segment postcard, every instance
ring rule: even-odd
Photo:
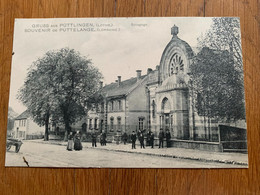
[[[240,22],[239,18],[225,17],[206,18],[196,17],[145,17],[141,18],[95,18],[15,19],[7,133],[5,166],[10,167],[51,167],[86,168],[90,167],[139,168],[247,168],[248,164],[243,65],[242,56]]]

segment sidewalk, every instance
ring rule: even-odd
[[[148,155],[182,159],[194,160],[206,162],[213,162],[230,164],[239,165],[244,165],[246,169],[248,165],[248,155],[240,153],[216,152],[204,151],[191,149],[179,148],[163,148],[159,149],[157,145],[153,150],[151,147],[146,147],[145,149],[141,149],[137,144],[137,149],[131,149],[131,144],[127,144],[125,145],[121,143],[118,146],[114,143],[108,143],[107,146],[102,146],[97,142],[97,147],[93,148],[91,147],[91,143],[87,142],[82,142],[83,148],[112,151],[132,153]],[[33,142],[45,144],[49,144],[62,145],[66,146],[68,142],[51,140],[50,141],[36,140],[24,140],[24,142]]]

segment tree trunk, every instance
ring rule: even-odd
[[[208,119],[208,140],[211,141],[212,141],[211,138],[211,121],[209,116]]]
[[[66,116],[65,119],[65,132],[64,141],[67,141],[68,139],[68,135],[70,130],[70,126],[69,121]]]
[[[204,126],[205,138],[205,142],[207,139],[207,132],[206,119],[206,105],[204,100],[204,106],[203,104],[204,108],[203,111],[204,109]]]
[[[205,136],[204,135],[205,142],[207,139],[207,131],[206,122],[206,118],[205,113],[203,117],[204,121],[203,123]]]
[[[45,128],[44,141],[48,141],[49,139],[49,115],[48,113],[45,121]]]

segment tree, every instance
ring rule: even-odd
[[[243,84],[241,81],[242,74],[235,68],[235,63],[232,54],[227,51],[223,51],[215,50],[207,48],[203,48],[197,55],[194,59],[191,68],[191,78],[193,82],[193,89],[196,95],[196,108],[199,115],[208,117],[209,118],[215,118],[231,120],[245,119],[244,93]]]
[[[197,100],[196,104],[199,111],[200,115],[207,116],[209,121],[208,123],[210,126],[210,117],[215,117],[227,120],[233,119],[236,120],[245,118],[244,94],[243,67],[242,55],[241,40],[240,25],[239,18],[213,18],[211,28],[206,33],[201,35],[198,39],[198,45],[201,51],[199,55],[196,57],[193,69],[193,78],[198,81],[199,80],[204,80],[203,85],[207,87],[202,90],[202,95],[200,90],[197,91]],[[203,67],[205,68],[209,68],[209,75],[204,74],[208,79],[203,78],[203,71],[200,78],[196,78],[196,74],[197,74],[195,70],[198,63],[207,64],[213,67]],[[209,52],[207,57],[203,49],[208,48],[209,50],[217,52],[217,56]],[[219,82],[219,86],[217,87],[214,82]],[[220,72],[214,71],[217,67]],[[198,83],[194,83],[196,89]],[[216,81],[217,77],[221,78],[217,81]],[[215,89],[218,94],[214,93]],[[215,64],[211,62],[215,60]],[[233,77],[233,79],[229,78],[227,77]]]
[[[44,140],[47,141],[48,137],[49,123],[50,117],[55,107],[55,98],[53,93],[52,84],[53,77],[52,72],[54,68],[53,68],[51,60],[50,61],[51,57],[48,53],[43,57],[34,62],[30,68],[30,70],[27,75],[25,82],[22,88],[19,90],[18,97],[27,108],[28,111],[36,123],[41,126],[45,126],[45,131]]]
[[[240,25],[239,18],[229,17],[221,17],[217,18],[212,18],[213,23],[211,26],[210,30],[203,35],[201,35],[198,39],[198,44],[201,50],[204,47],[208,47],[212,49],[219,50],[225,50],[229,51],[234,60],[235,66],[235,67],[238,71],[242,73],[243,71],[242,51],[241,44],[241,40]]]
[[[19,98],[27,107],[36,122],[40,125],[45,125],[45,134],[48,134],[48,125],[50,118],[51,118],[57,122],[62,122],[65,127],[65,139],[72,123],[73,123],[85,116],[88,110],[89,101],[98,90],[99,83],[102,76],[98,69],[93,66],[91,61],[85,57],[81,56],[80,53],[68,48],[64,48],[56,51],[49,51],[41,58],[34,62],[28,74],[24,85],[19,94]]]
[[[14,119],[19,115],[11,108],[13,107],[8,107],[8,117],[7,130],[11,131],[12,129],[13,131],[14,123]]]

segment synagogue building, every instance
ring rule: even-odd
[[[146,73],[142,75],[141,69],[136,71],[136,77],[124,80],[119,75],[116,82],[104,86],[101,82],[101,89],[104,99],[103,103],[89,112],[87,122],[87,130],[104,130],[108,133],[125,132],[129,134],[133,131],[151,129],[157,135],[160,129],[166,130],[169,129],[173,138],[185,140],[203,139],[217,139],[217,127],[212,120],[210,130],[203,127],[207,126],[208,121],[197,115],[195,110],[191,83],[189,75],[190,72],[189,67],[194,56],[194,52],[189,44],[178,37],[178,27],[174,25],[171,29],[171,39],[162,53],[160,64],[154,69],[148,68]]]

